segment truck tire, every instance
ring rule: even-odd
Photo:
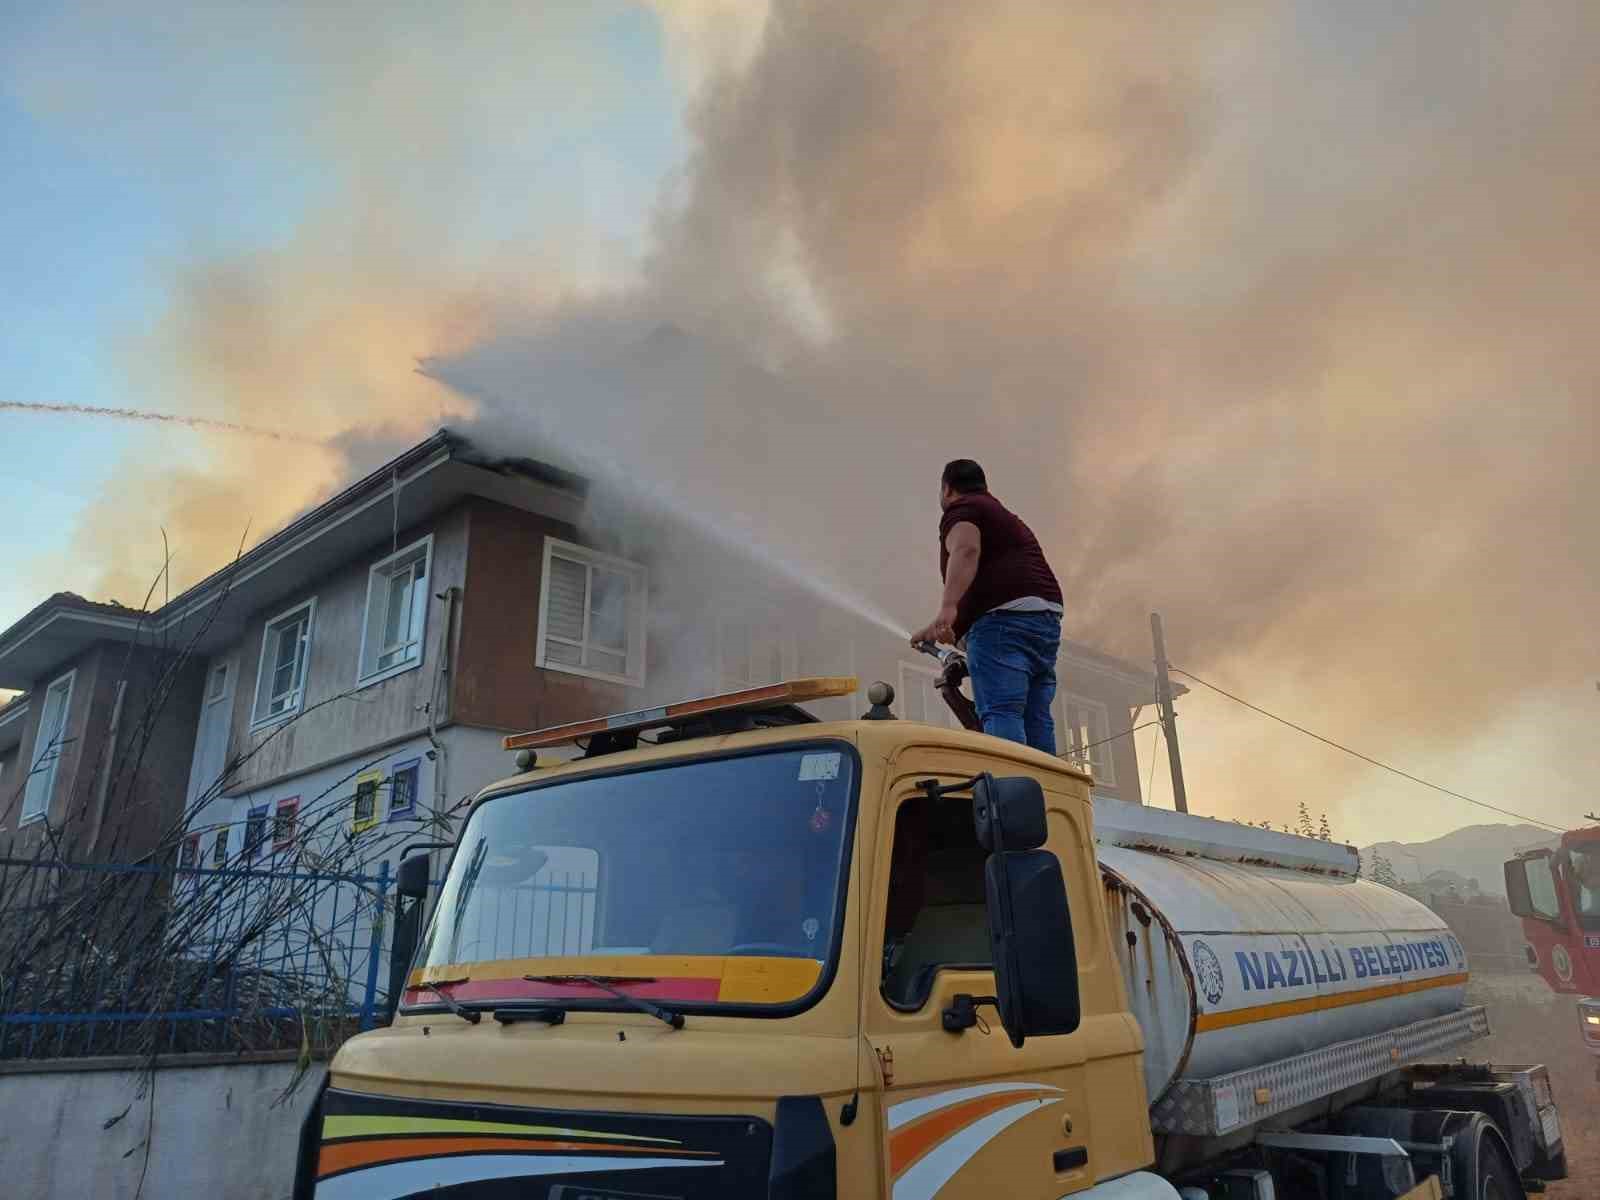
[[[1415,1172],[1419,1181],[1432,1174],[1448,1175],[1452,1200],[1526,1200],[1518,1172],[1503,1135],[1493,1120],[1482,1112],[1454,1109],[1423,1109],[1355,1107],[1340,1115],[1337,1130],[1342,1133],[1392,1138],[1414,1145]],[[1335,1196],[1389,1195],[1379,1187],[1382,1177],[1372,1156],[1359,1156],[1355,1189],[1347,1193],[1334,1188]],[[1440,1153],[1449,1161],[1440,1163]]]
[[[1526,1200],[1519,1176],[1498,1130],[1486,1116],[1474,1112],[1462,1122],[1452,1132],[1455,1140],[1451,1157],[1454,1170],[1455,1194],[1468,1200]]]
[[[1479,1164],[1481,1200],[1525,1200],[1525,1193],[1516,1170],[1500,1139],[1496,1134],[1484,1138],[1480,1146]]]

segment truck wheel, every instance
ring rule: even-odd
[[[1525,1200],[1525,1194],[1516,1170],[1498,1137],[1490,1135],[1484,1137],[1480,1144],[1479,1152],[1480,1200]]]
[[[1480,1114],[1473,1114],[1472,1127],[1458,1131],[1454,1157],[1456,1194],[1473,1200],[1526,1200],[1518,1173],[1498,1133],[1489,1121]]]

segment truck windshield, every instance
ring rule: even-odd
[[[735,1004],[792,1004],[815,992],[835,951],[856,780],[854,751],[842,742],[724,757],[692,759],[544,784],[479,803],[466,825],[404,997],[408,1006],[437,1004],[439,998],[421,985],[424,977],[462,1003],[559,1002],[571,1008],[617,1004],[595,980],[643,998],[695,1007]]]

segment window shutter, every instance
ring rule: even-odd
[[[587,566],[553,554],[550,559],[550,578],[547,582],[548,600],[546,629],[549,636],[578,643],[583,640],[587,585]]]

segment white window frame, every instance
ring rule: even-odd
[[[908,677],[916,677],[919,681],[936,682],[942,672],[936,668],[926,667],[921,664],[900,660],[898,664],[898,685],[894,707],[898,710],[897,716],[905,720],[914,719],[906,715],[905,698],[909,694]],[[941,717],[938,721],[923,720],[923,722],[945,728],[958,729],[964,728],[936,689],[934,694]]]
[[[373,564],[369,571],[367,595],[362,612],[362,633],[358,667],[357,686],[367,686],[420,667],[425,660],[429,602],[433,564],[432,559],[433,537],[431,533]],[[375,598],[387,598],[387,583],[392,574],[393,564],[414,559],[420,549],[426,583],[423,590],[421,622],[416,634],[414,656],[385,668],[369,667],[369,635],[373,625],[373,607]],[[373,663],[383,647],[371,647]],[[380,580],[385,586],[379,590]]]
[[[315,627],[316,596],[291,606],[264,623],[260,656],[251,709],[252,717],[250,728],[254,731],[276,724],[297,715],[302,708],[308,679]],[[305,659],[301,670],[299,687],[290,706],[279,712],[267,714],[261,713],[263,675],[268,669],[268,649],[272,642],[271,634],[273,627],[302,612],[306,612]]]
[[[542,669],[637,687],[645,683],[647,590],[649,577],[643,565],[559,539],[545,537],[542,559],[535,666]],[[630,578],[628,625],[628,645],[625,652],[627,672],[619,675],[583,666],[549,661],[546,651],[551,568],[552,558],[559,556],[592,569],[598,567],[624,574]],[[561,639],[565,644],[587,645],[589,618],[589,587],[586,576],[584,638],[580,644]]]
[[[51,681],[40,697],[40,721],[25,780],[22,810],[18,822],[19,827],[47,818],[63,747],[58,742],[52,751],[51,742],[65,732],[70,719],[76,672],[74,668]],[[51,693],[64,684],[65,696],[62,704],[60,730],[47,731],[45,726]],[[41,768],[42,756],[49,751],[50,761]],[[41,800],[36,809],[32,806],[36,796]]]
[[[1109,708],[1104,702],[1068,692],[1058,692],[1053,714],[1057,728],[1057,747],[1059,756],[1082,765],[1092,773],[1097,786],[1116,787],[1112,738],[1118,735],[1112,727]],[[1072,726],[1067,720],[1068,705],[1075,705],[1098,714],[1103,732],[1089,736],[1088,743],[1099,743],[1088,750],[1087,757],[1081,757],[1072,743]],[[1103,770],[1096,767],[1094,757],[1098,752]]]

